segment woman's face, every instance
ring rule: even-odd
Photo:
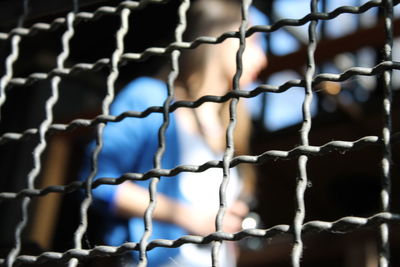
[[[240,80],[240,86],[242,89],[246,87],[256,80],[258,76],[259,72],[267,66],[267,60],[266,55],[261,46],[260,34],[254,34],[246,39],[246,45],[245,50],[242,57],[242,61],[243,71]],[[217,47],[217,53],[216,55],[218,64],[222,75],[224,75],[228,82],[232,84],[232,79],[236,72],[236,56],[239,46],[239,40],[235,38],[230,38]]]

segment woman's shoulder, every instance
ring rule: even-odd
[[[140,77],[127,84],[119,94],[125,97],[129,97],[130,96],[144,100],[146,99],[149,101],[162,99],[166,100],[165,99],[167,95],[166,84],[162,81],[158,79],[149,77]]]
[[[164,102],[167,97],[167,88],[164,82],[160,80],[154,78],[148,77],[141,77],[132,81],[123,88],[118,94],[113,102],[112,107],[113,113],[121,113],[128,110],[142,111],[152,106],[162,106]]]

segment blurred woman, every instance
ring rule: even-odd
[[[173,240],[188,234],[205,236],[216,231],[215,220],[219,205],[219,189],[222,179],[222,170],[214,168],[200,173],[183,172],[175,177],[162,177],[157,188],[157,204],[153,214],[153,228],[150,240],[163,238]],[[170,124],[166,132],[166,150],[162,158],[162,168],[167,169],[186,164],[199,165],[211,160],[221,160],[226,146],[225,137],[227,122],[226,104],[206,103],[197,108],[180,108],[170,115]],[[163,114],[153,113],[145,118],[127,118],[120,122],[107,124],[103,136],[103,147],[98,160],[98,171],[96,177],[118,177],[125,173],[144,173],[153,168],[154,156],[158,147],[158,131],[163,122]],[[238,39],[231,38],[218,45],[201,45],[193,50],[184,51],[180,59],[180,72],[175,85],[175,101],[184,100],[194,101],[204,95],[223,95],[232,89],[232,79],[236,70],[235,58],[239,45]],[[150,181],[125,182],[118,186],[102,185],[93,190],[94,206],[105,215],[106,228],[104,232],[105,244],[118,246],[127,241],[139,242],[145,230],[142,218],[149,203],[148,189]],[[224,32],[238,30],[241,19],[240,5],[234,1],[212,0],[199,0],[194,2],[188,12],[188,26],[184,38],[190,41],[200,36],[217,36]],[[167,96],[166,80],[165,70],[154,77],[142,77],[134,80],[119,93],[111,107],[111,113],[116,116],[128,110],[141,111],[151,106],[162,106]],[[148,252],[149,266],[211,266],[211,245],[186,244],[178,248],[155,248]],[[225,214],[222,231],[233,233],[241,230],[241,221],[248,211],[246,204],[238,199],[243,189],[243,181],[239,177],[238,171],[234,167],[231,171],[231,177],[227,191],[228,208]],[[266,58],[256,34],[246,39],[246,49],[243,56],[243,66],[244,70],[239,84],[244,87],[255,79],[259,71],[266,66]],[[239,121],[235,135],[239,152],[245,153],[247,149],[249,126],[247,111],[243,103],[239,101]],[[234,252],[225,241],[220,254],[221,266],[235,266]],[[86,166],[83,177],[87,177],[90,168]],[[138,262],[138,254],[133,252],[134,261]]]

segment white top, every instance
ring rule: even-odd
[[[214,210],[216,215],[219,207],[219,191],[223,178],[223,172],[221,168],[212,168],[199,173],[184,172],[180,174],[180,180],[179,185],[184,197],[188,203],[199,209]],[[180,146],[181,164],[186,165],[200,165],[211,160],[222,160],[223,155],[216,155],[201,136],[196,133],[190,132],[182,125],[178,121],[177,126]],[[172,266],[212,266],[211,255],[212,245],[207,245],[186,244],[180,247],[181,254],[171,262]],[[242,185],[237,170],[234,168],[230,170],[230,178],[226,193],[226,198],[228,206],[234,202],[239,195]],[[220,251],[220,266],[235,266],[235,257],[229,251],[229,244],[224,241]]]

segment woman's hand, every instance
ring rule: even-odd
[[[153,219],[173,223],[185,228],[191,234],[205,236],[210,234],[216,231],[215,222],[217,213],[217,209],[208,210],[196,208],[195,206],[186,205],[175,201],[161,194],[157,195],[157,203],[156,208],[153,214]],[[115,212],[121,216],[128,218],[135,216],[142,217],[148,205],[148,190],[130,182],[126,182],[118,186],[118,190],[115,199]],[[245,202],[237,200],[232,205],[228,206],[224,215],[222,231],[232,233],[240,231],[243,218],[248,214],[249,210]]]
[[[194,207],[189,206],[185,205],[180,205],[176,210],[175,223],[181,226],[187,230],[190,234],[205,236],[210,234],[216,231],[215,222],[217,211],[213,211],[198,209]],[[223,222],[223,232],[234,233],[240,231],[243,218],[246,216],[249,210],[247,206],[244,202],[240,201],[235,201],[232,205],[228,207],[224,215]]]

